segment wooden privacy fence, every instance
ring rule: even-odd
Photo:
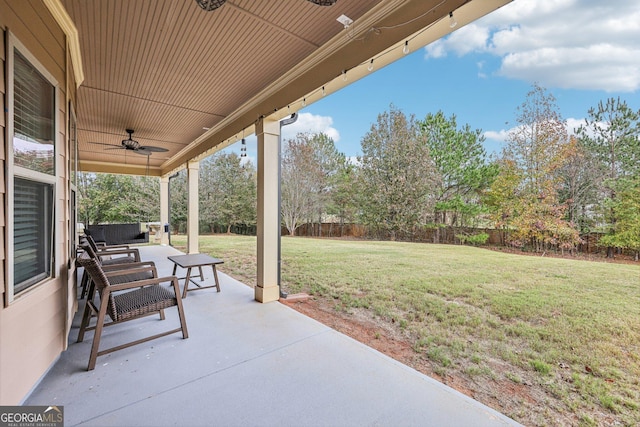
[[[415,230],[410,234],[403,235],[399,234],[392,236],[388,233],[371,230],[367,227],[359,224],[347,224],[325,223],[315,224],[304,224],[296,229],[296,235],[306,237],[351,238],[373,238],[385,240],[397,240],[449,244],[462,244],[460,236],[471,236],[484,233],[488,235],[485,245],[497,245],[508,246],[507,231],[489,228],[455,227],[425,228]],[[576,248],[577,252],[584,253],[593,253],[606,252],[606,248],[599,246],[598,242],[603,233],[586,233],[581,235],[582,242]],[[288,230],[283,227],[282,234],[289,235]]]
[[[451,244],[462,244],[467,238],[480,234],[488,235],[485,245],[508,246],[508,231],[488,228],[457,227],[421,228],[405,234],[399,233],[392,235],[387,232],[372,229],[363,225],[351,223],[310,223],[299,225],[294,235],[304,237],[345,238],[362,239],[370,238],[384,240],[412,241],[417,242]],[[599,246],[598,241],[602,237],[602,233],[586,233],[581,235],[582,242],[576,248],[576,252],[590,254],[606,252],[606,248]],[[200,234],[225,234],[228,229],[226,225],[218,224],[200,223]],[[256,225],[234,225],[229,230],[232,234],[249,235],[256,235]],[[186,232],[186,224],[172,224],[172,232],[181,234]],[[280,231],[283,236],[289,235],[287,228],[283,226]]]
[[[502,242],[500,230],[479,228],[468,228],[444,227],[437,229],[426,228],[414,230],[412,233],[404,235],[399,233],[394,237],[398,240],[403,240],[438,243],[453,244],[459,244],[460,240],[457,236],[461,235],[470,236],[475,234],[484,233],[488,234],[487,244],[501,244]],[[320,224],[304,224],[296,229],[296,236],[317,237],[342,237],[365,238],[370,237],[384,239],[389,239],[393,238],[388,233],[371,230],[365,226],[357,224],[346,224],[324,223]],[[288,234],[287,230],[283,228],[283,234]]]

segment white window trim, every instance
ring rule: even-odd
[[[57,167],[57,160],[54,156],[54,175],[49,175],[14,165],[14,151],[13,147],[14,125],[14,49],[19,51],[22,56],[45,77],[54,88],[54,152],[56,157],[58,156],[59,140],[59,107],[58,103],[59,93],[59,83],[25,46],[17,39],[11,31],[6,30],[6,47],[5,70],[7,78],[6,92],[7,96],[7,119],[5,135],[6,147],[5,157],[7,174],[6,179],[6,201],[5,205],[7,217],[5,247],[7,276],[5,285],[6,303],[10,304],[19,296],[25,295],[58,275],[54,263],[51,267],[51,275],[17,294],[14,291],[14,180],[16,174],[20,177],[33,179],[45,183],[53,185],[53,230],[56,228],[59,213],[58,205],[59,191],[57,183],[57,176],[60,172]],[[51,255],[57,265],[57,247],[56,242],[58,234],[54,230]]]
[[[69,257],[73,262],[76,258],[76,253],[79,243],[77,228],[77,216],[78,194],[76,182],[77,182],[79,172],[78,167],[79,162],[78,155],[77,124],[77,117],[74,109],[70,101],[65,104],[68,109],[68,125],[66,131],[65,140],[69,141],[67,154],[68,164],[69,188],[67,204],[69,211],[68,217],[69,219],[69,234],[67,243],[69,246]],[[74,208],[71,194],[75,194],[75,212],[73,212]],[[75,173],[75,181],[71,179],[74,171]],[[75,129],[72,133],[71,127],[75,125]],[[71,162],[72,158],[75,162],[75,165]],[[75,151],[74,155],[71,151]]]

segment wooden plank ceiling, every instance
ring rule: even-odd
[[[469,1],[463,0],[339,0],[332,6],[318,6],[307,0],[229,0],[217,10],[205,11],[193,0],[61,0],[78,29],[85,79],[78,91],[77,111],[80,167],[85,171],[162,175],[184,166],[186,161],[228,141],[234,135],[251,127],[260,116],[266,116],[311,92],[340,74],[373,57],[409,35],[439,20]],[[119,146],[128,136],[125,129],[134,129],[133,139],[143,146],[155,146],[168,150],[147,156],[105,145]],[[348,31],[335,19],[344,14],[355,21]],[[477,3],[489,2],[488,11],[507,1],[473,0]]]

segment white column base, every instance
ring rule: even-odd
[[[257,286],[253,289],[255,289],[255,300],[259,302],[264,303],[278,301],[280,296],[280,291],[279,286],[275,285],[274,286],[262,287]]]

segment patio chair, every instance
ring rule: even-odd
[[[130,246],[128,244],[108,245],[104,242],[96,241],[92,235],[86,234],[80,238],[87,240],[87,241],[92,247],[95,251],[104,250],[119,250],[130,249]]]
[[[139,251],[137,248],[120,247],[123,245],[117,245],[117,247],[108,247],[102,248],[97,246],[89,236],[80,238],[80,245],[84,252],[93,258],[99,259],[102,266],[135,263],[141,261]],[[82,289],[80,299],[84,299],[90,287],[90,278],[86,271],[82,275],[81,283]]]
[[[95,304],[93,300],[87,298],[87,306],[97,317],[96,325],[92,327],[87,326],[92,316],[83,316],[80,332],[82,337],[85,331],[94,330],[94,336],[87,370],[94,370],[97,357],[125,348],[181,331],[184,340],[189,337],[177,277],[173,276],[163,277],[116,284],[111,283],[108,273],[104,271],[97,259],[92,258],[87,254],[81,254],[77,261],[89,273],[98,290],[100,297],[99,304]],[[181,327],[159,333],[103,350],[99,350],[100,338],[104,327],[113,325],[158,313],[161,320],[165,320],[165,309],[173,306],[177,307]],[[160,286],[165,282],[171,282],[170,287]],[[133,270],[125,270],[127,275]],[[154,267],[152,275],[156,275]],[[107,321],[107,315],[112,321]]]
[[[92,249],[88,247],[85,252],[88,255],[98,263],[109,279],[111,284],[118,284],[150,279],[158,277],[154,261],[140,262],[132,262],[108,265],[103,265],[99,257],[95,255]],[[88,276],[87,282],[87,299],[84,310],[82,324],[87,324],[94,315],[88,303],[89,301],[93,302],[95,295],[95,283],[86,269],[84,273]],[[82,342],[84,337],[85,330],[81,328],[79,334],[77,342]]]

